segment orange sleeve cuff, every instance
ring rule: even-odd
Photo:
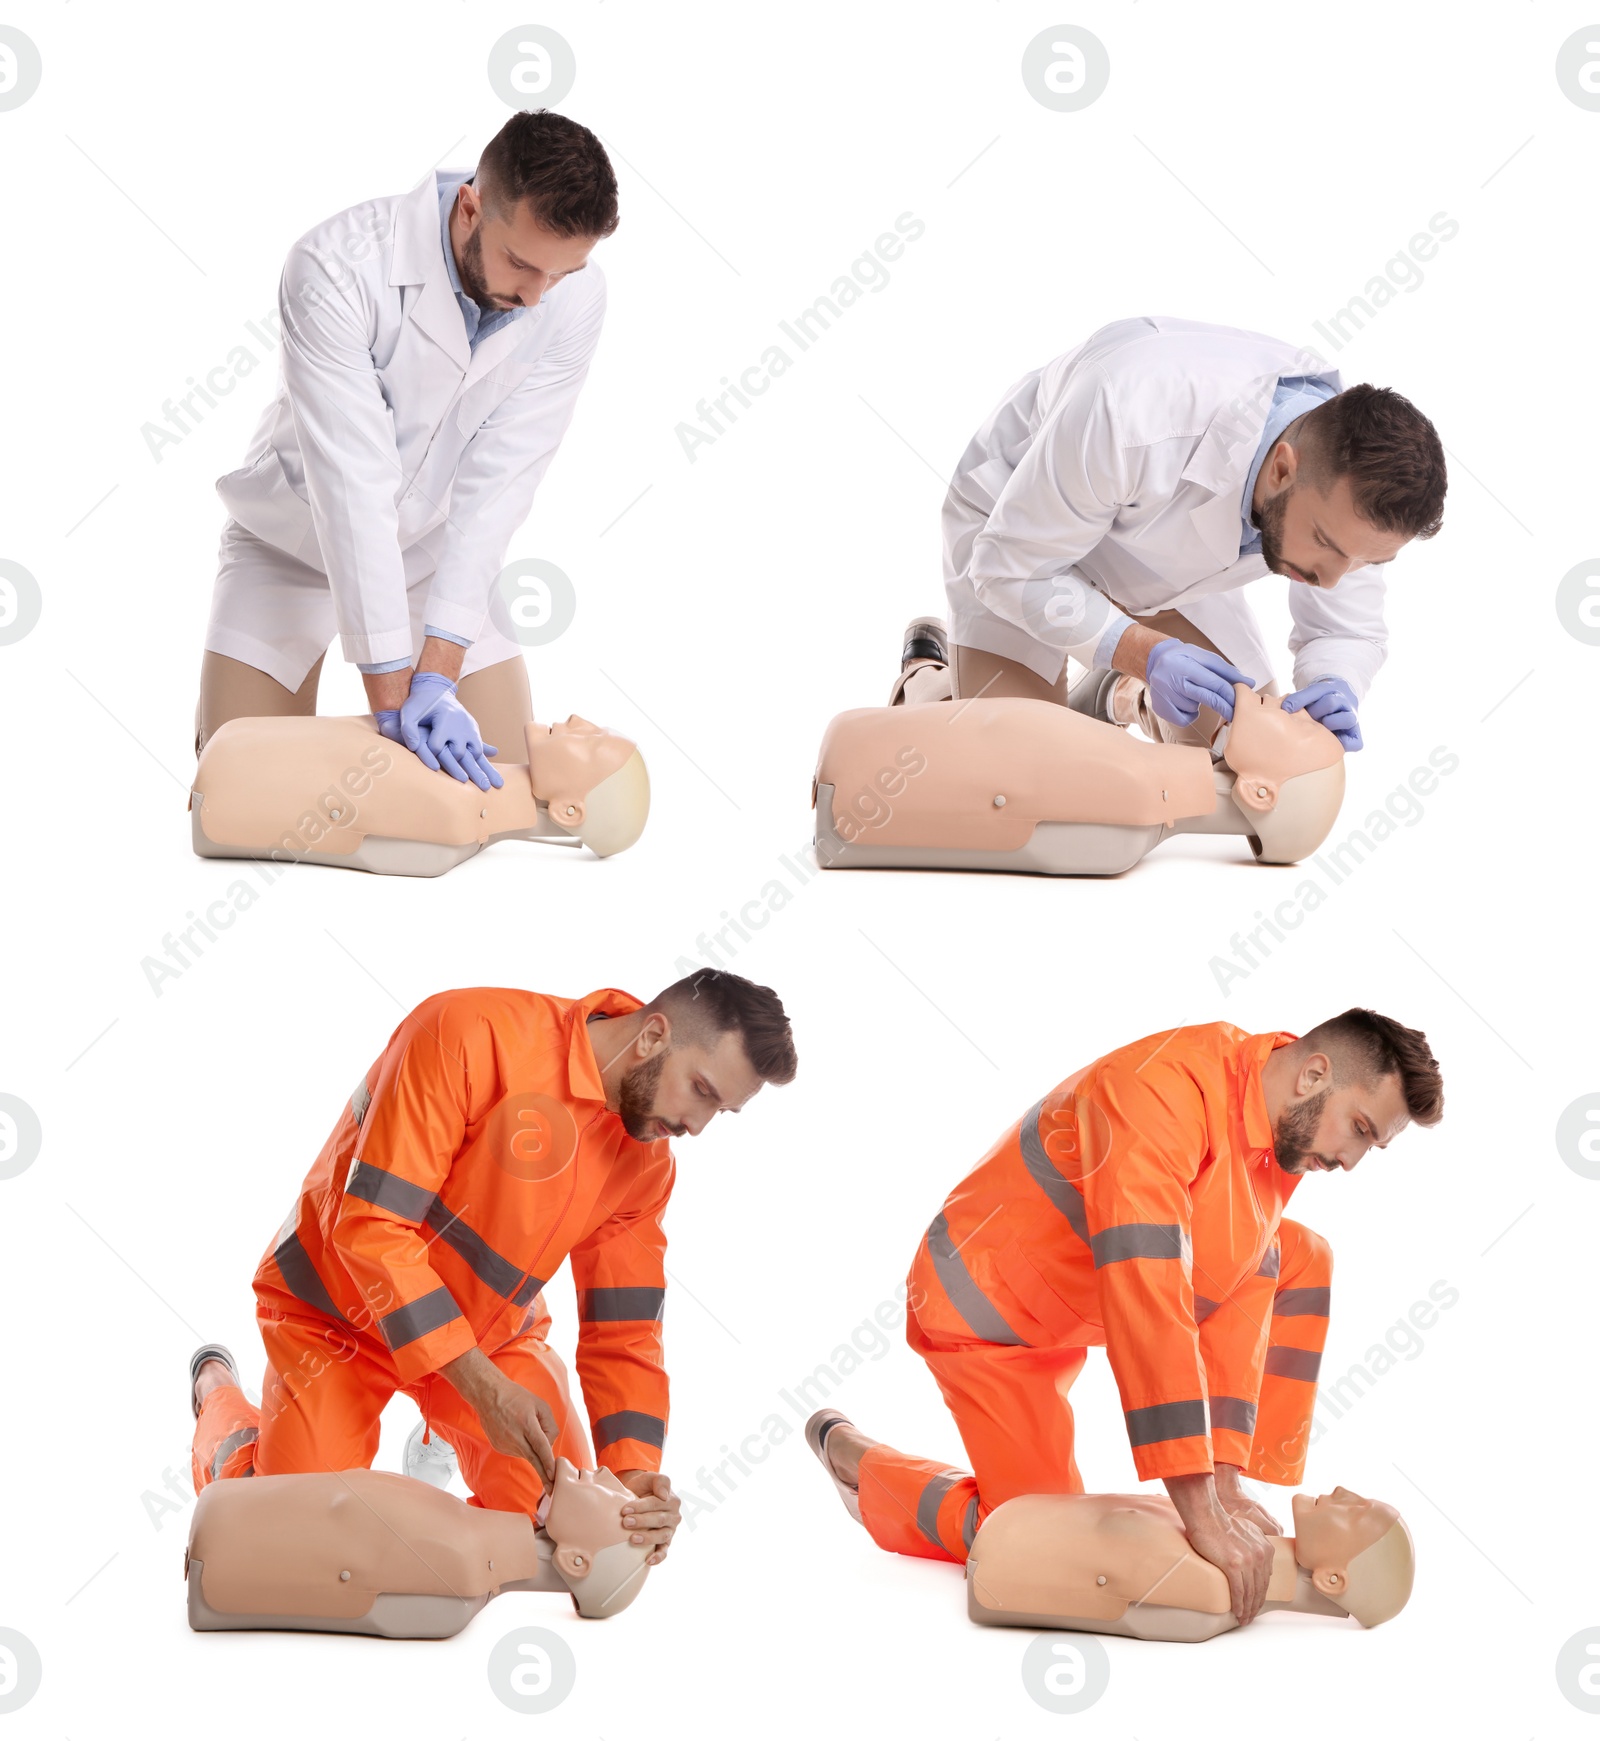
[[[658,1447],[636,1439],[621,1439],[607,1446],[598,1454],[598,1465],[618,1474],[633,1470],[659,1471],[661,1467],[661,1452]]]
[[[1139,1480],[1148,1480],[1169,1477],[1213,1472],[1213,1459],[1205,1437],[1197,1435],[1132,1449]]]
[[[404,1383],[415,1383],[477,1346],[476,1336],[465,1317],[458,1317],[427,1336],[404,1346],[391,1354],[398,1375]]]

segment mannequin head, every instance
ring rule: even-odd
[[[650,1546],[633,1544],[621,1517],[622,1505],[633,1496],[608,1469],[580,1470],[564,1458],[559,1458],[544,1527],[554,1545],[553,1561],[584,1617],[605,1617],[629,1605],[643,1585]]]
[[[1316,1591],[1369,1628],[1397,1615],[1410,1597],[1414,1575],[1414,1549],[1407,1527],[1394,1507],[1340,1487],[1323,1496],[1295,1495],[1291,1501],[1295,1528],[1295,1558],[1300,1565],[1310,1571]]]

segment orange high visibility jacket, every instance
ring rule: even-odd
[[[255,1275],[258,1311],[331,1320],[332,1341],[355,1339],[388,1356],[402,1382],[413,1382],[476,1346],[489,1353],[550,1319],[540,1291],[570,1254],[579,1307],[578,1368],[599,1462],[614,1470],[659,1468],[668,1412],[668,1382],[661,1353],[665,1236],[660,1223],[676,1174],[669,1142],[636,1143],[607,1105],[586,1018],[632,1013],[640,1001],[611,988],[574,1001],[521,990],[477,988],[439,993],[411,1011],[359,1083]]]
[[[907,1330],[913,1345],[1105,1346],[1119,1389],[1140,1479],[1210,1471],[1215,1461],[1247,1465],[1269,1334],[1277,1263],[1275,1232],[1297,1180],[1277,1167],[1260,1073],[1265,1058],[1293,1034],[1249,1035],[1225,1023],[1173,1029],[1119,1048],[1058,1085],[1005,1134],[947,1199],[920,1246],[908,1283],[914,1313]]]

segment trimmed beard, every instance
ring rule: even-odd
[[[654,1111],[655,1093],[666,1057],[671,1048],[667,1046],[625,1075],[619,1087],[619,1115],[629,1136],[640,1142],[659,1140],[652,1128],[657,1116]]]
[[[1273,1128],[1275,1158],[1281,1169],[1293,1176],[1303,1176],[1312,1153],[1310,1143],[1332,1089],[1331,1083],[1317,1095],[1283,1112]]]

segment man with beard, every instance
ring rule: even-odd
[[[533,712],[517,629],[495,585],[507,551],[570,421],[599,338],[606,302],[604,281],[589,252],[618,226],[616,178],[599,139],[572,119],[545,110],[514,114],[481,154],[476,171],[431,171],[409,194],[366,201],[319,224],[290,248],[279,289],[281,379],[241,467],[217,482],[230,516],[222,536],[197,709],[197,751],[231,717],[314,715],[323,655],[337,632],[344,658],[358,667],[379,729],[435,770],[486,789],[503,781],[490,758],[524,759],[523,729]]]
[[[1066,1080],[1030,1109],[950,1195],[927,1231],[908,1276],[907,1340],[929,1365],[961,1433],[973,1473],[895,1451],[828,1409],[813,1415],[806,1434],[854,1514],[881,1546],[909,1555],[963,1561],[981,1520],[1019,1494],[1082,1493],[1068,1390],[1095,1344],[1107,1348],[1139,1479],[1162,1478],[1195,1551],[1227,1574],[1236,1617],[1245,1624],[1264,1601],[1279,1524],[1240,1487],[1241,1475],[1288,1486],[1301,1480],[1328,1316],[1331,1257],[1326,1241],[1282,1212],[1303,1175],[1353,1169],[1372,1148],[1385,1148],[1411,1121],[1433,1126],[1443,1114],[1442,1076],[1423,1034],[1366,1009],[1352,1009],[1297,1038],[1284,1032],[1250,1035],[1222,1022],[1171,1030],[1117,1049]]]
[[[648,1004],[611,988],[574,1000],[509,988],[439,993],[412,1011],[359,1082],[255,1275],[257,1318],[268,1357],[259,1410],[245,1398],[231,1354],[211,1343],[191,1358],[195,1490],[216,1479],[369,1467],[378,1447],[381,1410],[397,1390],[417,1402],[427,1429],[452,1447],[477,1504],[536,1514],[561,1456],[581,1469],[595,1466],[559,1357],[548,1347],[544,1286],[569,1255],[578,1302],[577,1364],[597,1458],[639,1497],[630,1521],[659,1562],[677,1525],[680,1505],[660,1467],[669,1407],[661,1337],[665,1242],[661,1221],[675,1180],[669,1137],[699,1135],[718,1112],[738,1112],[766,1082],[789,1083],[797,1067],[790,1027],[776,994],[733,974],[705,969],[669,987]]]
[[[1256,333],[1161,316],[1118,321],[1013,385],[968,445],[949,487],[942,518],[949,623],[917,618],[908,628],[893,702],[1016,695],[1050,700],[1169,741],[1211,745],[1232,713],[1235,681],[1271,689],[1272,661],[1241,589],[1268,572],[1288,577],[1296,687],[1283,706],[1306,709],[1351,751],[1362,747],[1356,709],[1386,654],[1383,568],[1411,538],[1431,538],[1440,528],[1447,479],[1442,447],[1432,424],[1398,393],[1366,384],[1341,390],[1340,374],[1309,353]],[[1069,657],[1085,674],[1068,689]]]

